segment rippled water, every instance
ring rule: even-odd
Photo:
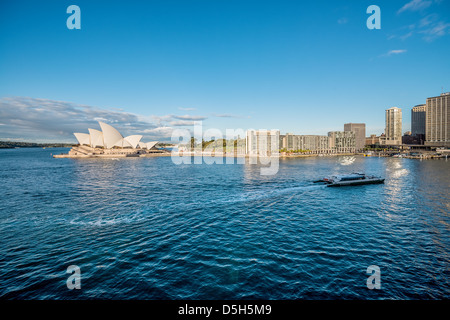
[[[170,157],[114,159],[53,159],[50,155],[67,149],[0,149],[0,179],[2,194],[0,205],[0,297],[27,299],[388,299],[433,299],[450,298],[449,274],[450,222],[450,162],[443,160],[419,160],[391,158],[327,157],[280,160],[280,171],[274,176],[260,176],[260,166],[246,164],[224,165],[173,165]],[[386,184],[339,188],[327,188],[310,182],[330,174],[360,171],[385,176]],[[66,268],[74,264],[81,268],[81,290],[68,290]],[[366,269],[371,265],[378,265],[381,271],[381,289],[368,290]]]

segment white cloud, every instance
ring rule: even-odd
[[[425,30],[420,31],[420,33],[425,35],[424,38],[425,40],[430,42],[437,38],[445,35],[450,34],[450,23],[446,23],[441,21],[435,24],[434,24],[428,28],[424,29]]]
[[[413,31],[411,31],[399,37],[401,40],[405,40],[413,35]]]
[[[169,139],[175,126],[192,126],[194,122],[207,119],[207,117],[198,115],[175,115],[171,114],[159,116],[153,115],[140,115],[126,112],[121,109],[112,109],[108,110],[90,106],[55,100],[24,97],[11,97],[7,98],[0,98],[0,136],[15,140],[20,139],[29,141],[68,142],[76,142],[72,132],[88,132],[88,128],[99,129],[98,120],[114,125],[123,135],[144,134],[143,141]]]
[[[398,11],[399,14],[406,11],[419,11],[427,8],[431,5],[433,1],[429,0],[412,0],[401,7]]]
[[[95,128],[99,129],[98,121],[102,121],[113,124],[123,135],[141,134],[145,131],[155,129],[159,127],[157,123],[150,121],[144,120],[142,116],[122,111],[107,110],[85,105],[80,105],[69,102],[23,97],[0,98],[0,117],[2,124],[0,131],[0,135],[13,139],[20,138],[37,141],[45,141],[64,142],[75,141],[73,132],[87,132],[89,128]],[[151,137],[154,140],[158,131],[153,131]],[[144,134],[143,141],[147,138]]]
[[[400,50],[390,50],[387,54],[387,55],[391,55],[396,54],[404,53],[408,50],[404,50],[402,49]]]
[[[166,137],[166,138],[171,136],[173,130],[175,130],[171,127],[167,126],[161,126],[163,127],[158,127],[150,129],[147,129],[143,130],[143,133],[153,137]]]
[[[422,35],[422,39],[428,42],[430,42],[440,37],[445,36],[450,34],[450,23],[440,19],[439,15],[436,13],[429,14],[423,14],[423,17],[415,23],[401,27],[396,32],[396,34],[392,34],[388,36],[388,40],[396,39],[405,40],[415,35]]]
[[[214,114],[215,117],[228,118],[242,118],[242,116],[231,114]]]
[[[207,119],[207,117],[201,116],[183,115],[180,116],[176,115],[175,115],[170,116],[175,119],[183,120],[187,120],[198,121]]]
[[[422,28],[428,26],[433,23],[438,19],[438,15],[436,14],[430,14],[420,19],[419,24],[419,28]]]
[[[195,122],[196,121],[177,120],[179,121],[172,121],[168,123],[172,126],[194,126]]]
[[[397,49],[395,50],[391,50],[386,53],[381,55],[383,57],[387,57],[389,56],[401,54],[407,52],[407,50],[401,49]]]
[[[144,118],[147,119],[151,119],[151,120],[156,122],[159,126],[160,125],[165,122],[170,121],[172,117],[172,115],[166,115],[160,116],[152,115]]]

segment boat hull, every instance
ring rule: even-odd
[[[326,186],[331,187],[351,186],[359,185],[374,184],[379,184],[384,183],[384,180],[386,179],[374,179],[372,180],[364,180],[348,181],[344,181],[331,183]]]

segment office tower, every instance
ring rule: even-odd
[[[344,125],[344,131],[349,132],[347,131],[351,131],[355,132],[355,141],[356,149],[357,151],[365,149],[364,148],[365,144],[366,132],[365,123],[347,123],[345,124]]]
[[[418,105],[412,108],[411,113],[411,135],[425,135],[425,131],[426,111],[426,106],[427,105],[423,104],[422,105]]]
[[[425,145],[445,147],[450,147],[450,92],[442,94],[439,96],[427,98],[426,103],[426,120],[425,141]]]
[[[417,105],[411,109],[411,136],[406,138],[406,141],[404,135],[403,139],[403,143],[409,140],[408,144],[419,144],[423,145],[425,140],[426,120],[426,107],[425,103],[420,105]]]
[[[401,109],[396,107],[391,108],[387,109],[385,115],[386,115],[385,130],[385,137],[384,141],[386,145],[400,145],[402,142],[402,113]]]

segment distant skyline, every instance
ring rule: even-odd
[[[73,142],[75,138],[72,133],[98,127],[97,120],[110,122],[126,135],[142,133],[145,140],[169,141],[173,128],[189,128],[194,121],[203,121],[205,128],[279,129],[283,133],[326,135],[328,131],[344,130],[344,123],[366,123],[366,136],[384,132],[385,110],[395,106],[403,110],[403,132],[410,131],[411,107],[426,103],[426,98],[450,91],[450,60],[450,0],[357,1],[236,1],[92,1],[19,1],[0,1],[0,140],[43,142]],[[367,7],[374,4],[381,8],[381,30],[370,30],[366,27]],[[66,8],[73,3],[81,8],[81,30],[68,30]]]

